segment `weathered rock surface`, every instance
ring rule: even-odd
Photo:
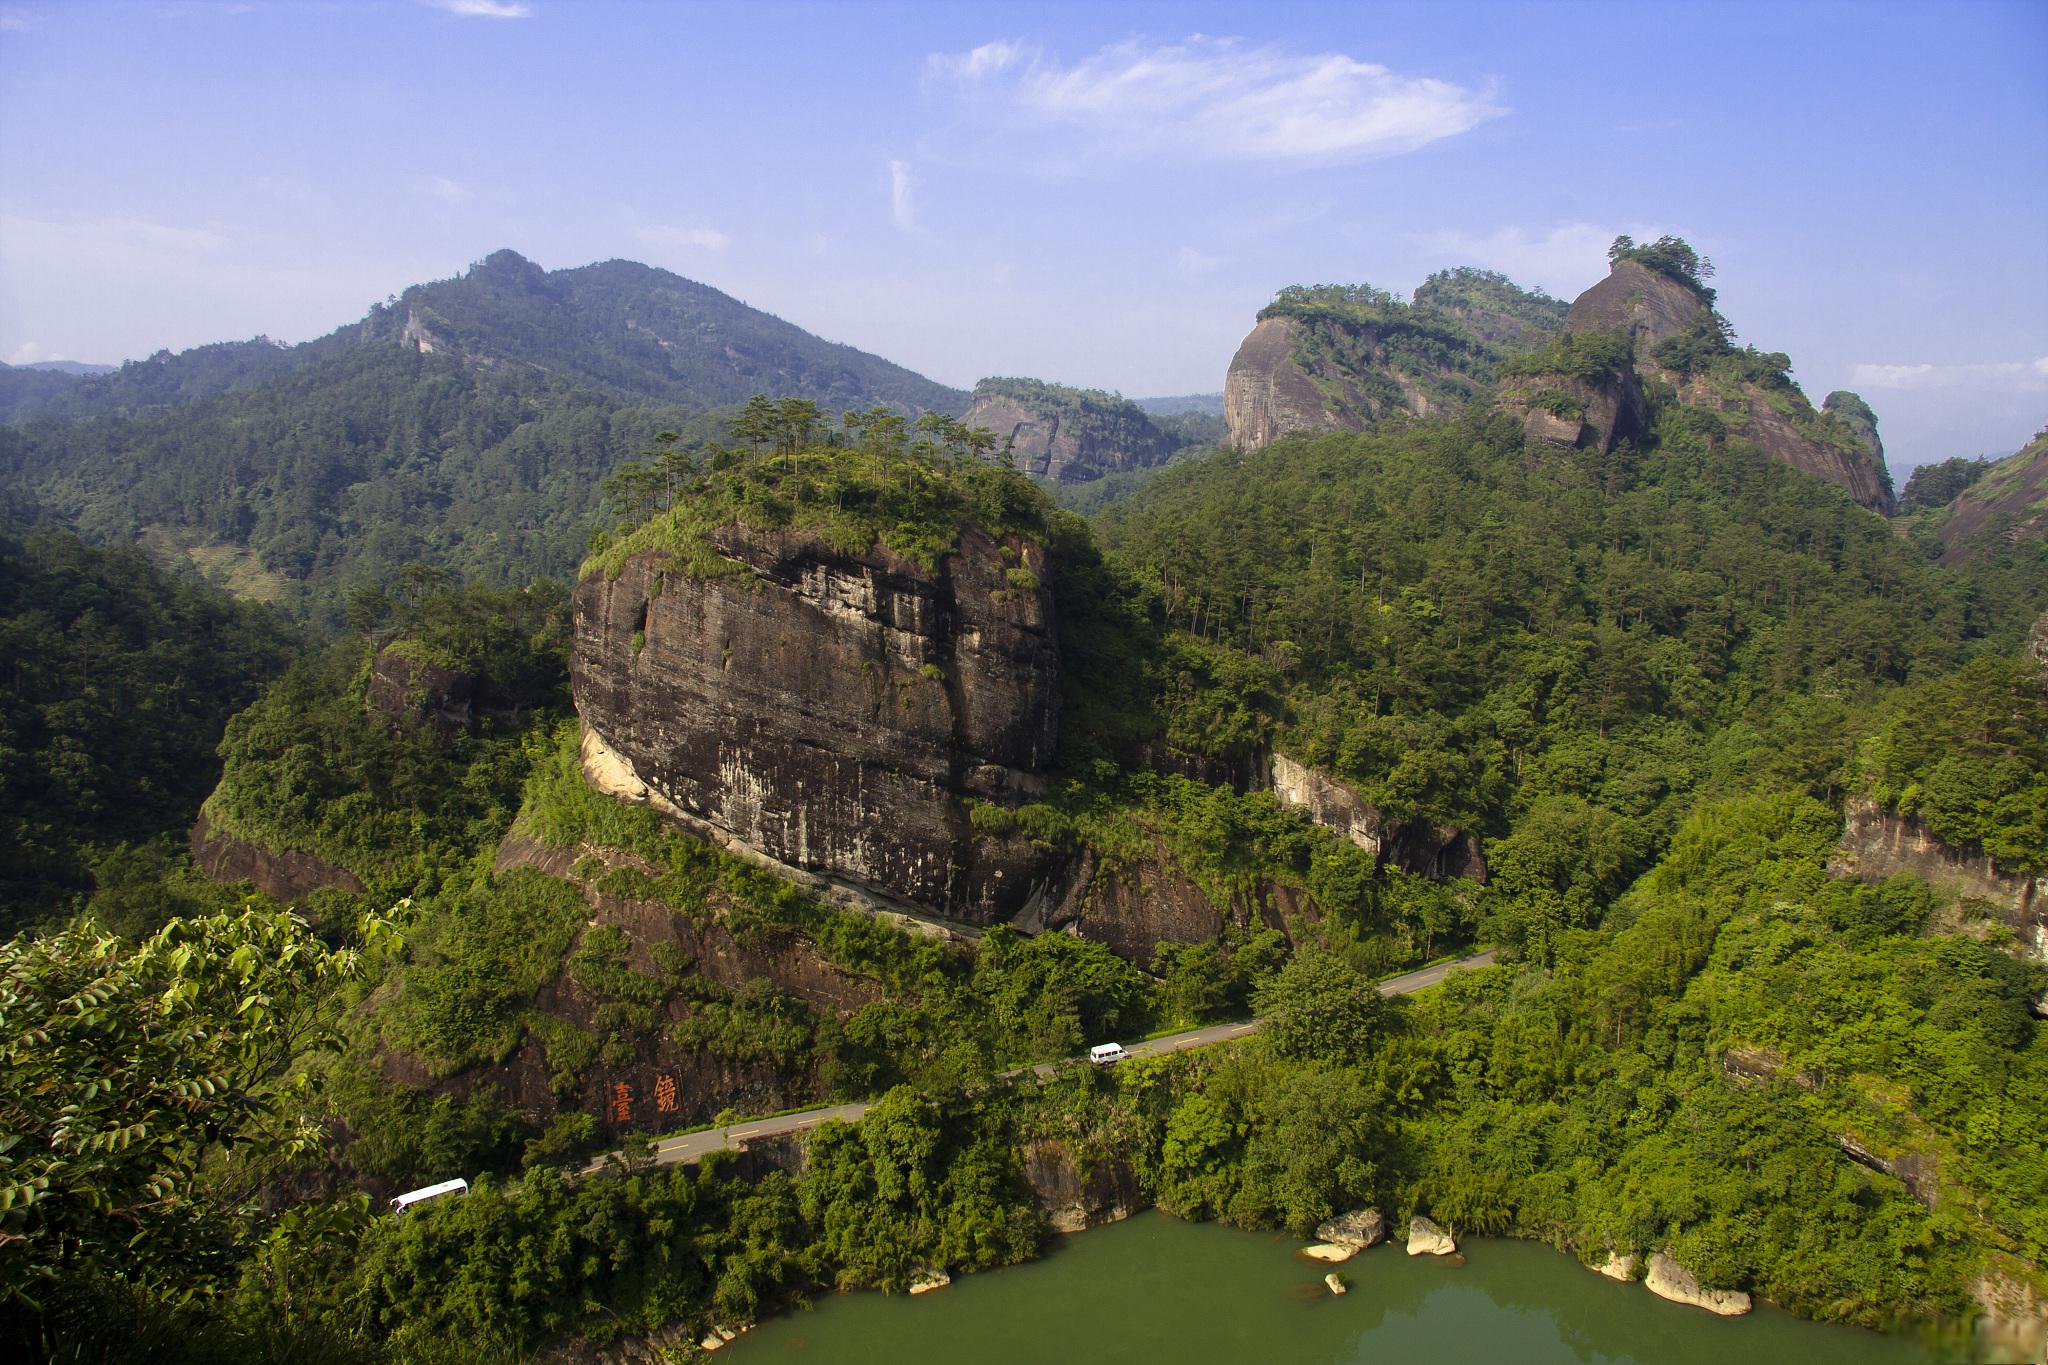
[[[1342,1296],[1348,1292],[1348,1287],[1339,1275],[1335,1272],[1330,1272],[1323,1277],[1325,1285],[1331,1294],[1337,1296]]]
[[[1628,1282],[1636,1278],[1641,1264],[1641,1257],[1636,1253],[1610,1253],[1599,1263],[1591,1267],[1598,1273],[1615,1281]]]
[[[1972,899],[1989,906],[2015,931],[2025,949],[2036,958],[2048,961],[2048,887],[2039,879],[2005,872],[1988,855],[1956,849],[1935,837],[1917,817],[1900,815],[1860,797],[1847,800],[1844,835],[1828,865],[1831,873],[1875,883],[1902,872],[1918,876],[1950,900]]]
[[[1330,411],[1323,393],[1310,373],[1295,362],[1296,338],[1303,324],[1289,317],[1269,317],[1259,321],[1234,355],[1225,380],[1225,419],[1232,444],[1244,449],[1258,449],[1288,434],[1364,429],[1362,420],[1347,420]]]
[[[614,789],[638,781],[667,808],[702,821],[781,865],[956,919],[983,924],[1011,918],[1064,880],[1054,857],[1025,840],[978,836],[968,815],[970,799],[1012,805],[1038,793],[1056,741],[1059,666],[1047,580],[1054,569],[1037,544],[964,530],[957,550],[932,574],[878,546],[858,555],[837,551],[812,537],[729,527],[714,533],[714,543],[742,572],[699,580],[668,570],[654,553],[633,557],[616,580],[589,576],[575,590],[572,689],[584,724],[600,740]]]
[[[1362,1248],[1356,1246],[1334,1243],[1319,1243],[1304,1247],[1299,1254],[1308,1259],[1328,1263],[1343,1263],[1356,1256]]]
[[[2048,539],[2048,430],[2042,431],[2016,454],[1996,463],[1983,476],[1950,503],[1936,531],[1943,547],[1941,562],[1953,565],[1974,558],[1994,556],[2011,546]]]
[[[1019,470],[1051,483],[1075,482],[1158,464],[1169,458],[1178,445],[1135,404],[1106,393],[1019,381],[985,380],[977,387],[963,421],[970,427],[986,428],[1009,445],[1011,462]]]
[[[1797,389],[1781,389],[1769,394],[1755,383],[1745,382],[1733,386],[1694,376],[1678,387],[1681,402],[1718,413],[1727,421],[1731,435],[1751,442],[1780,462],[1844,488],[1860,504],[1882,515],[1890,515],[1895,497],[1873,425],[1869,428],[1868,446],[1848,428],[1845,441],[1837,443],[1812,434],[1822,420]]]
[[[1734,1316],[1749,1313],[1752,1308],[1751,1296],[1743,1291],[1703,1289],[1693,1274],[1666,1254],[1657,1253],[1650,1256],[1644,1283],[1651,1292],[1670,1301],[1692,1305],[1723,1316]]]
[[[2033,1282],[2040,1272],[2014,1264],[2000,1265],[1995,1257],[1992,1268],[1986,1270],[1972,1286],[1973,1297],[1983,1312],[1978,1324],[1979,1358],[1988,1360],[2048,1362],[2048,1304]]]
[[[1421,1215],[1416,1215],[1411,1218],[1406,1244],[1407,1254],[1411,1256],[1424,1255],[1452,1255],[1457,1249],[1454,1239],[1431,1220]]]
[[[1103,943],[1128,960],[1149,966],[1161,943],[1201,942],[1215,938],[1229,921],[1242,927],[1261,926],[1285,932],[1286,918],[1307,908],[1292,888],[1266,883],[1219,906],[1158,844],[1149,854],[1104,866],[1093,851],[1084,851],[1072,882],[1059,899],[1033,901],[1011,923],[1022,932],[1065,930]]]
[[[410,656],[398,646],[379,651],[372,660],[365,686],[365,705],[395,721],[422,719],[444,735],[475,730],[475,703],[479,680],[469,673]]]
[[[1393,823],[1349,785],[1277,752],[1270,764],[1271,790],[1283,804],[1303,808],[1311,820],[1335,831],[1374,856],[1381,865],[1392,864],[1412,874],[1438,879],[1461,877],[1484,882],[1488,872],[1476,836],[1456,828]]]
[[[1054,1232],[1069,1233],[1123,1220],[1146,1205],[1136,1176],[1126,1161],[1116,1158],[1091,1162],[1084,1174],[1068,1144],[1055,1138],[1041,1138],[1025,1143],[1022,1149],[1024,1175]]]
[[[910,1295],[917,1296],[950,1286],[952,1279],[950,1273],[942,1269],[922,1269],[914,1274],[909,1287]]]
[[[1360,1250],[1369,1248],[1384,1240],[1388,1234],[1385,1217],[1377,1209],[1363,1209],[1336,1216],[1318,1225],[1314,1233],[1320,1241]]]
[[[1590,378],[1562,375],[1511,375],[1502,380],[1495,399],[1500,410],[1522,421],[1526,441],[1561,448],[1587,448],[1605,453],[1624,440],[1639,440],[1648,432],[1648,408],[1635,370],[1625,367],[1612,375]]]
[[[1630,259],[1616,262],[1607,277],[1576,297],[1566,317],[1566,332],[1624,332],[1634,341],[1637,357],[1646,357],[1657,344],[1683,334],[1696,316],[1710,306],[1704,295],[1679,279]]]
[[[2031,628],[2025,645],[2026,653],[2040,665],[2044,681],[2048,681],[2048,611],[2044,611]]]
[[[247,881],[269,898],[282,903],[299,901],[321,889],[334,888],[360,895],[367,888],[354,874],[309,853],[275,850],[214,829],[203,811],[190,833],[189,843],[194,867],[212,881],[227,884]]]

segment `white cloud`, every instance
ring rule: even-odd
[[[2031,388],[2048,385],[2048,355],[2032,361],[1942,365],[1929,363],[1907,364],[1861,363],[1853,368],[1850,384],[1855,389],[1894,390],[1920,390],[1980,387],[2010,387]]]
[[[0,31],[10,31],[17,32],[29,30],[32,26],[30,18],[23,12],[10,8],[0,10]]]
[[[650,245],[685,250],[722,251],[730,245],[730,238],[724,233],[708,226],[641,225],[633,229],[637,240]]]
[[[891,160],[890,165],[892,216],[897,226],[907,231],[918,231],[913,194],[914,186],[909,164],[900,160]]]
[[[1079,130],[1095,151],[1112,154],[1174,154],[1190,158],[1326,164],[1404,153],[1461,133],[1503,112],[1490,93],[1429,77],[1405,75],[1338,53],[1294,54],[1275,47],[1249,47],[1237,39],[1197,36],[1163,46],[1130,39],[1068,66],[1041,50],[996,41],[963,54],[933,54],[927,61],[927,78],[990,113],[992,126],[1005,132],[1023,123]]]
[[[427,5],[460,17],[497,19],[501,20],[531,18],[535,12],[532,5],[514,0],[423,0]]]
[[[446,176],[433,176],[428,179],[426,189],[429,194],[447,204],[453,205],[469,200],[470,192],[464,185]]]
[[[1201,276],[1212,272],[1220,265],[1220,260],[1216,257],[1206,254],[1191,246],[1183,246],[1179,251],[1177,257],[1177,265],[1182,272],[1191,276]]]
[[[1540,286],[1567,300],[1607,275],[1609,248],[1616,237],[1625,233],[1644,241],[1654,240],[1668,230],[1639,224],[1617,226],[1572,222],[1539,229],[1507,225],[1484,235],[1449,229],[1424,235],[1419,241],[1433,257],[1451,265],[1472,264],[1502,272],[1523,286]]]
[[[5,363],[16,366],[32,365],[41,362],[66,358],[49,354],[40,343],[30,340],[17,345],[9,354]]]

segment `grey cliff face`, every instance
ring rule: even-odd
[[[1695,316],[1708,307],[1707,300],[1685,283],[1631,260],[1617,262],[1607,277],[1577,297],[1566,317],[1565,330],[1574,332],[1626,330],[1634,340],[1638,356],[1646,356],[1659,343],[1682,334]]]
[[[1239,348],[1227,372],[1224,397],[1225,419],[1231,443],[1245,450],[1258,449],[1290,433],[1353,430],[1360,428],[1341,422],[1329,412],[1323,393],[1293,358],[1299,322],[1287,317],[1269,317],[1258,322]]]
[[[1162,463],[1173,454],[1174,443],[1140,414],[1117,413],[1097,431],[1086,430],[1057,411],[998,393],[978,393],[962,420],[967,426],[985,428],[1010,443],[1011,462],[1018,470],[1049,483],[1075,482]]]
[[[731,527],[715,533],[716,548],[745,568],[732,576],[692,580],[645,554],[629,561],[618,579],[585,578],[574,595],[573,693],[585,726],[661,800],[782,864],[956,919],[982,923],[1011,918],[1057,877],[1051,856],[1025,841],[978,837],[970,818],[969,799],[1011,805],[1037,794],[1057,736],[1059,668],[1046,554],[1033,542],[963,530],[958,549],[931,574],[879,547],[849,555],[806,536]]]

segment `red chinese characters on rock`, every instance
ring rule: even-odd
[[[611,1111],[613,1121],[620,1123],[630,1122],[632,1118],[633,1095],[630,1087],[625,1082],[619,1082],[614,1086]]]
[[[654,1084],[654,1099],[658,1111],[662,1113],[676,1113],[679,1107],[677,1086],[672,1077],[667,1075],[658,1076]]]

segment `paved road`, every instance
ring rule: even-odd
[[[863,1101],[819,1108],[695,1132],[659,1141],[653,1148],[656,1165],[694,1164],[711,1151],[742,1150],[748,1140],[778,1137],[805,1131],[830,1120],[856,1123],[871,1106]],[[1132,1044],[1126,1049],[1131,1056],[1160,1056],[1246,1037],[1258,1031],[1259,1020],[1219,1024]],[[1390,978],[1380,983],[1381,994],[1389,996],[1409,994],[1440,983],[1453,971],[1492,964],[1496,951],[1490,950]],[[1051,1079],[1061,1067],[1082,1060],[1077,1058],[1002,1073],[1001,1080],[1029,1074]],[[616,1154],[605,1154],[584,1168],[585,1175],[602,1171]]]

